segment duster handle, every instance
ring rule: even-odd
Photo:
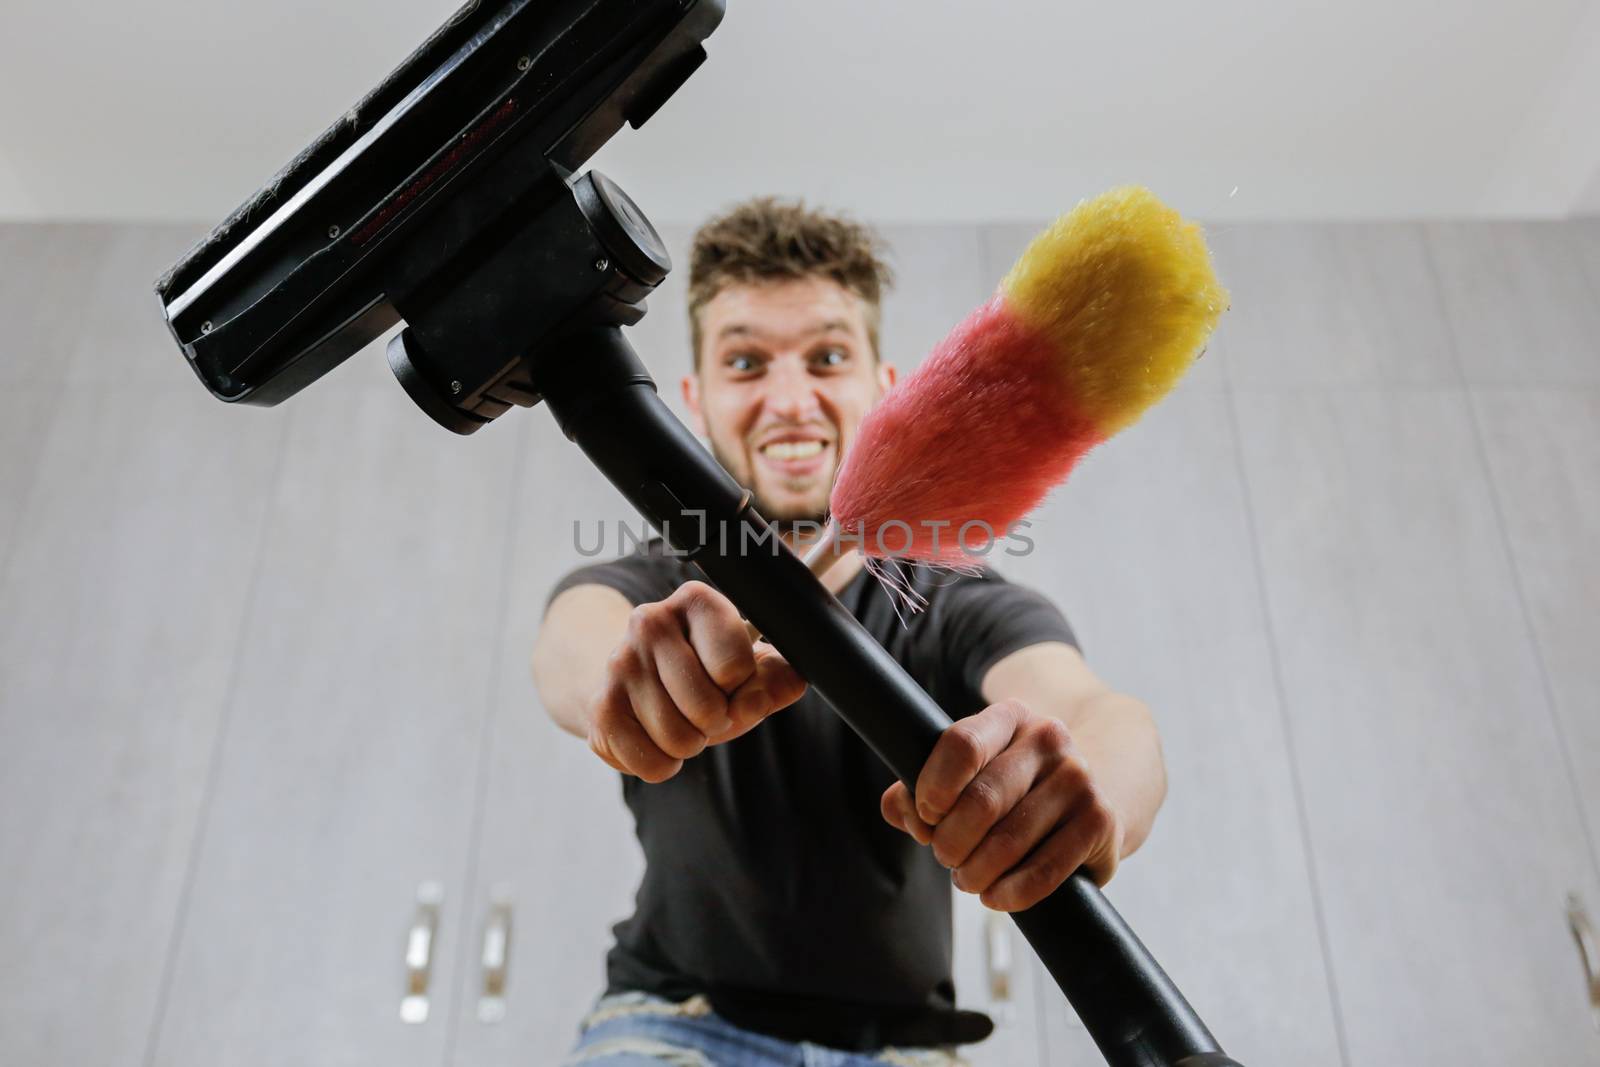
[[[747,616],[867,744],[910,788],[950,719],[784,544],[751,505],[749,497],[658,399],[653,381],[615,325],[577,330],[530,367],[533,382],[566,434],[645,517]],[[1223,1067],[1231,1065],[1193,1009],[1093,882],[1080,871],[1041,904],[1013,916],[1112,1067]]]

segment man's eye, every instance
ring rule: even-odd
[[[753,355],[740,353],[732,355],[727,359],[726,364],[730,369],[740,373],[747,373],[759,369],[760,363]]]
[[[818,352],[815,358],[816,363],[826,366],[838,366],[848,361],[848,355],[842,348],[827,348]]]

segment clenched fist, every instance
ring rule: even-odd
[[[936,858],[950,870],[957,889],[978,894],[985,906],[1002,911],[1024,910],[1044,899],[1080,867],[1086,867],[1101,885],[1111,877],[1123,852],[1125,830],[1121,819],[1108,803],[1063,721],[1032,712],[1017,700],[1005,700],[951,725],[941,736],[919,776],[914,796],[898,781],[881,798],[884,819],[933,849]]]
[[[665,781],[704,748],[740,737],[767,716],[795,702],[805,691],[805,682],[777,651],[763,642],[751,647],[744,621],[730,601],[705,583],[693,581],[683,584],[667,599],[633,608],[624,637],[607,660],[603,681],[586,708],[590,749],[613,768],[652,783]]]

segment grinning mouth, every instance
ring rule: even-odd
[[[808,439],[806,440],[782,440],[769,442],[763,445],[759,450],[763,456],[778,460],[796,460],[810,458],[820,454],[827,445],[820,439]]]

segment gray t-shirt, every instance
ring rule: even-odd
[[[951,963],[951,883],[931,852],[882,820],[879,798],[895,777],[813,690],[735,741],[705,750],[665,783],[652,785],[624,775],[623,789],[647,863],[633,916],[618,925],[607,963],[609,991],[639,990],[676,998],[705,993],[718,1013],[739,1025],[783,1038],[849,1049],[948,1044],[980,1040],[993,1029],[987,1016],[955,1010]],[[980,685],[987,670],[1007,654],[1041,642],[1077,643],[1064,617],[1046,598],[987,571],[979,577],[903,567],[902,574],[928,602],[925,610],[900,618],[888,592],[864,570],[840,592],[840,601],[954,719],[983,709]],[[634,605],[663,600],[685,581],[705,576],[656,540],[626,558],[579,568],[560,582],[550,597],[576,585],[597,584],[616,589]]]

